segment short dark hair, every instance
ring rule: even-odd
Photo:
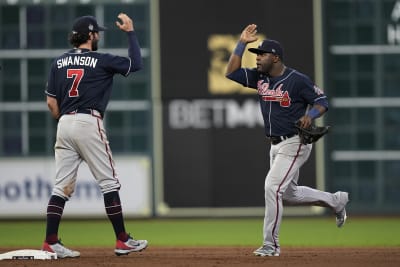
[[[89,38],[89,34],[85,33],[71,33],[69,36],[69,41],[72,46],[73,44],[73,47],[78,47],[82,44],[87,42]]]

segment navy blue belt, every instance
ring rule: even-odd
[[[89,114],[95,117],[97,117],[103,119],[103,114],[99,111],[94,109],[82,108],[83,109],[78,109],[68,113],[69,114],[77,114],[75,113]]]
[[[276,145],[283,141],[292,137],[298,134],[288,134],[290,135],[282,136],[267,136],[267,138],[270,142],[271,144]]]

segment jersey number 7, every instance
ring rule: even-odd
[[[72,78],[74,79],[72,83],[72,85],[69,91],[69,97],[78,97],[79,95],[78,87],[84,75],[84,69],[68,69],[67,72],[67,78]]]

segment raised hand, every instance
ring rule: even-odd
[[[256,35],[257,33],[257,25],[255,24],[250,24],[243,30],[240,37],[240,41],[244,43],[250,43],[255,41],[258,39]]]
[[[118,16],[118,20],[119,18],[122,23],[121,23],[118,21],[116,21],[116,24],[119,29],[126,32],[133,31],[134,29],[132,20],[129,16],[124,13],[120,13]]]

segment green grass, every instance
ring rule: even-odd
[[[150,245],[155,246],[259,246],[262,241],[262,218],[253,219],[148,219],[126,220],[126,227],[136,238],[149,240]],[[334,221],[334,217],[288,218],[284,217],[280,235],[281,246],[313,246],[317,247],[326,246],[400,246],[400,218],[350,218],[342,229],[337,228]],[[98,247],[114,245],[114,237],[111,224],[106,220],[78,221],[64,220],[60,227],[60,236],[65,244],[69,246],[94,246]],[[40,248],[45,232],[45,221],[0,221],[0,247]]]

